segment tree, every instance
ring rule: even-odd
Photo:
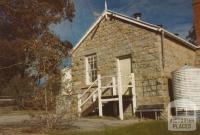
[[[33,97],[33,105],[36,105],[36,107],[41,107],[38,109],[45,109],[45,114],[41,114],[44,118],[45,119],[40,119],[38,120],[44,123],[41,125],[45,125],[47,129],[48,128],[61,127],[59,126],[58,125],[58,121],[62,121],[64,117],[65,113],[60,114],[56,114],[52,113],[56,106],[56,98],[61,88],[61,78],[60,71],[58,67],[61,65],[62,59],[68,56],[69,48],[71,46],[68,41],[68,45],[63,45],[55,36],[48,32],[44,32],[38,39],[34,41],[32,46],[28,46],[26,49],[27,57],[27,63],[31,69],[30,68],[30,72],[36,71],[35,75],[34,76],[35,80],[40,80],[45,76],[47,76],[47,80],[44,80],[41,84],[40,82],[40,87],[35,91],[35,95]],[[39,116],[35,116],[38,118],[41,118],[40,114]],[[73,115],[69,116],[73,118]],[[70,119],[72,118],[67,118]]]
[[[33,42],[33,45],[27,47],[26,50],[26,55],[27,57],[26,62],[29,68],[29,74],[34,73],[36,74],[32,75],[32,77],[37,81],[42,79],[43,77],[47,76],[47,79],[43,81],[40,85],[41,86],[40,91],[42,90],[44,93],[40,93],[44,96],[39,99],[45,101],[46,106],[41,108],[45,108],[48,112],[48,109],[52,109],[53,104],[55,104],[55,98],[59,91],[61,86],[61,77],[59,67],[62,63],[62,59],[68,57],[68,53],[70,49],[69,46],[71,45],[63,45],[60,41],[60,40],[50,33],[46,32],[42,34],[42,36]],[[43,106],[45,102],[40,102],[43,103]]]
[[[62,61],[62,58],[64,58],[68,56],[68,48],[69,50],[68,45],[63,45],[58,38],[57,38],[52,34],[48,32],[45,32],[38,38],[32,42],[34,44],[32,45],[26,46],[26,53],[27,59],[26,63],[28,66],[29,67],[36,70],[38,74],[36,75],[41,77],[43,76],[54,73],[58,68]]]
[[[0,82],[1,84],[0,89],[6,86],[10,79],[19,74],[23,77],[25,75],[25,71],[28,67],[26,66],[33,66],[28,63],[27,65],[27,55],[31,54],[26,52],[34,52],[39,50],[43,44],[38,45],[38,38],[43,37],[44,33],[48,30],[48,26],[50,23],[54,23],[58,22],[62,19],[67,19],[71,22],[75,14],[75,9],[74,4],[72,0],[1,0],[0,3]],[[34,48],[34,47],[36,43],[38,48]],[[38,64],[43,64],[42,62]],[[33,55],[35,56],[38,54]],[[53,61],[52,64],[53,67]]]
[[[19,75],[14,76],[12,79],[11,79],[6,87],[3,91],[3,93],[9,96],[13,96],[11,97],[15,98],[18,109],[25,109],[26,105],[26,101],[30,99],[33,94],[34,90],[34,83],[32,79],[28,77],[23,77],[23,78]]]
[[[1,87],[7,86],[6,88],[10,90],[14,90],[17,95],[16,97],[21,97],[17,100],[23,105],[25,96],[29,96],[30,91],[32,91],[31,86],[34,90],[34,94],[37,95],[38,91],[35,92],[35,90],[40,89],[39,94],[39,99],[35,96],[36,101],[40,101],[38,103],[43,106],[45,101],[46,116],[45,121],[45,125],[52,125],[51,122],[52,117],[48,118],[49,110],[51,106],[55,107],[55,94],[57,94],[60,86],[60,77],[58,67],[61,63],[62,59],[68,56],[68,50],[70,45],[63,45],[55,36],[48,32],[48,26],[49,24],[58,22],[63,19],[67,19],[71,22],[75,14],[75,9],[74,4],[72,0],[1,0],[0,3],[0,76],[0,83],[8,83],[0,87],[2,89]],[[44,82],[42,87],[34,87],[37,86],[41,86],[41,84],[32,86],[33,82],[31,81],[25,81],[29,78],[33,79],[35,83],[36,82],[45,76],[48,76],[48,80]],[[25,90],[20,88],[25,87]],[[21,80],[23,83],[19,84]]]
[[[189,42],[196,45],[197,43],[196,39],[196,35],[194,26],[191,26],[193,27],[189,30],[188,35],[186,38]]]
[[[0,3],[0,38],[3,39],[13,40],[18,39],[29,39],[33,37],[33,36],[37,36],[41,34],[47,27],[47,25],[53,22],[58,22],[61,18],[70,20],[71,21],[74,16],[75,8],[74,10],[74,5],[72,0],[1,0]]]
[[[14,41],[0,40],[0,84],[1,82],[0,89],[0,94],[1,96],[2,89],[6,87],[7,83],[15,76],[19,74],[22,76],[23,76],[25,69],[24,61],[25,59],[25,54],[22,52],[24,51],[22,46],[19,41]]]

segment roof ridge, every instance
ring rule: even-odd
[[[125,17],[131,20],[142,23],[152,26],[156,28],[161,28],[161,27],[154,24],[150,23],[140,20],[138,20],[132,17],[119,13],[114,11],[108,10],[107,9],[108,14],[109,12],[112,13],[117,14],[121,16]]]
[[[187,46],[195,50],[196,49],[200,49],[200,47],[198,47],[182,38],[178,36],[177,36],[174,34],[159,26],[140,20],[137,20],[126,15],[109,10],[104,10],[99,18],[92,24],[79,41],[76,45],[72,51],[72,53],[78,48],[83,41],[96,26],[104,17],[104,16],[112,14],[116,17],[139,25],[150,29],[155,31],[162,32],[162,31],[169,36],[184,43]]]

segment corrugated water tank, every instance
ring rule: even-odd
[[[196,104],[197,109],[200,110],[200,68],[196,68],[188,66],[185,66],[177,70],[172,73],[172,80],[173,88],[174,100],[185,99],[187,99],[191,101]],[[181,107],[188,106],[188,103],[183,102],[179,102],[179,105],[177,106],[183,106]]]

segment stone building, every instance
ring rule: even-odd
[[[166,106],[173,98],[171,86],[171,73],[177,69],[185,65],[195,66],[198,60],[196,53],[197,47],[172,33],[159,26],[148,23],[141,20],[139,14],[136,14],[136,18],[131,18],[121,14],[111,11],[105,10],[103,13],[82,38],[74,48],[72,54],[72,79],[73,91],[76,93],[83,94],[78,96],[81,98],[88,93],[88,95],[79,102],[79,112],[82,113],[87,109],[87,114],[90,112],[95,112],[95,106],[104,106],[96,109],[103,109],[103,114],[107,114],[106,109],[114,114],[118,115],[121,110],[115,107],[120,104],[120,96],[113,91],[115,85],[107,85],[110,81],[114,84],[116,80],[116,91],[122,90],[122,108],[121,113],[123,112],[128,116],[132,113],[140,112],[141,116],[142,111],[148,109],[160,114],[160,110],[165,108]],[[113,100],[106,99],[104,103],[100,104],[97,101],[97,104],[92,103],[99,99],[95,95],[95,91],[99,84],[94,81],[98,79],[98,74],[102,76],[101,85],[111,86],[106,88],[106,90],[111,89],[112,93],[102,91],[101,96],[109,97],[113,99]],[[128,76],[134,73],[134,83],[122,76]],[[135,94],[127,93],[129,86],[135,91]],[[124,95],[131,95],[133,102],[128,103],[128,96],[123,96]],[[126,86],[131,83],[133,85]],[[123,115],[119,118],[123,119]],[[134,84],[135,88],[132,87]]]

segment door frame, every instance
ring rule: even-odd
[[[116,58],[117,62],[117,76],[121,75],[120,74],[120,65],[119,61],[123,59],[127,59],[130,58],[131,62],[131,74],[132,72],[132,59],[131,54],[126,55],[119,56]]]
[[[130,69],[131,67],[130,76],[133,70],[132,67],[132,58],[130,54],[126,55],[124,55],[117,57],[117,77],[118,85],[120,85],[122,86],[117,86],[121,88],[118,89],[122,89],[121,90],[124,95],[124,91],[122,87],[123,83],[122,85],[122,79],[124,77],[121,76],[120,67],[120,60],[129,59],[130,59],[130,67],[131,65]],[[119,83],[120,80],[120,84]]]

